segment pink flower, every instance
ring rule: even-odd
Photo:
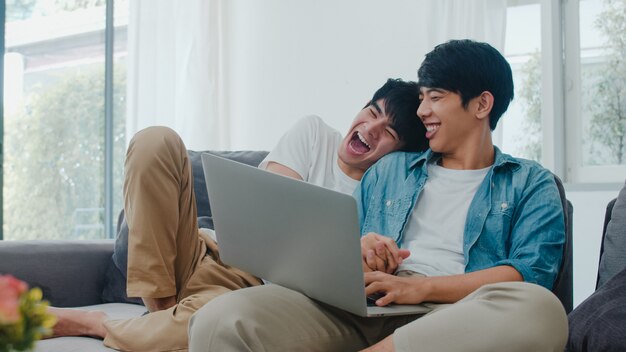
[[[14,323],[20,319],[19,303],[20,304],[19,298],[28,288],[27,284],[10,275],[0,275],[0,323]]]

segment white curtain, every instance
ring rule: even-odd
[[[431,23],[428,27],[427,37],[431,47],[451,39],[471,39],[488,43],[503,53],[505,38],[507,1],[503,0],[444,0],[430,1],[426,0],[424,4],[424,9]]]
[[[181,135],[188,148],[197,150],[218,149],[229,144],[228,121],[223,113],[225,97],[224,82],[222,75],[223,59],[222,0],[217,0],[132,0],[130,4],[128,49],[127,116],[126,123],[127,141],[139,130],[152,125],[163,125],[173,128]]]
[[[436,45],[450,39],[467,38],[488,42],[503,51],[506,14],[506,0],[297,0],[132,0],[129,21],[129,52],[127,133],[129,139],[137,130],[150,125],[166,125],[176,129],[190,149],[271,149],[282,134],[300,117],[307,114],[318,114],[330,125],[344,131],[363,104],[388,76],[413,80],[424,54]]]
[[[503,54],[505,42],[507,1],[503,0],[446,0],[428,1],[424,3],[426,12],[431,14],[432,24],[428,26],[427,37],[432,47],[438,44],[451,39],[471,39],[489,43]],[[502,145],[503,132],[501,122],[493,133],[493,140],[496,145]]]

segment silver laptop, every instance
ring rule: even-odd
[[[386,307],[368,306],[364,289],[364,281],[361,261],[360,234],[356,202],[352,196],[266,171],[230,160],[204,153],[202,160],[221,259],[227,264],[237,267],[265,280],[300,292],[311,298],[362,316],[377,316],[426,313],[430,310],[420,305],[391,305]]]

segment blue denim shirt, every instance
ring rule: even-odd
[[[511,157],[495,147],[495,162],[475,194],[468,212],[464,229],[463,249],[466,273],[503,265],[510,265],[520,272],[525,281],[535,283],[551,290],[560,267],[565,239],[564,215],[559,193],[552,174],[535,162]],[[358,207],[362,234],[374,232],[393,238],[401,247],[407,221],[418,200],[427,178],[427,164],[437,159],[439,155],[429,150],[423,153],[396,152],[385,156],[365,173],[360,186],[355,191]]]

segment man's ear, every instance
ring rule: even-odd
[[[488,91],[483,91],[477,98],[477,104],[478,104],[476,112],[476,117],[481,120],[486,118],[488,119],[490,114],[493,107],[494,99],[493,95]]]

